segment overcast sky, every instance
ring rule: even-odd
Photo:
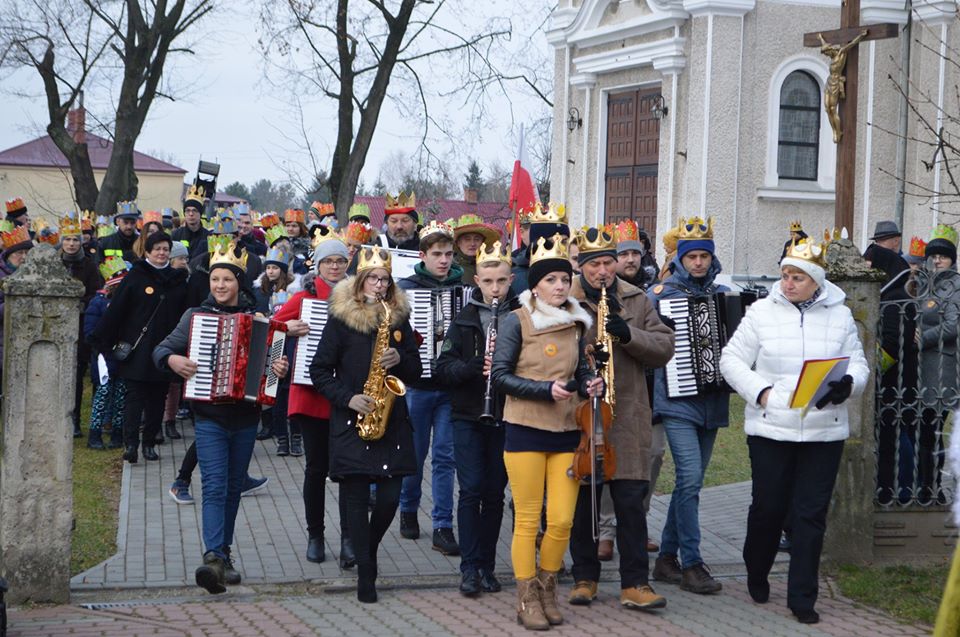
[[[265,82],[263,59],[258,46],[258,12],[253,6],[238,2],[229,9],[221,8],[204,25],[207,32],[194,57],[181,58],[171,75],[183,89],[175,102],[157,100],[136,146],[140,152],[154,152],[186,169],[191,180],[200,158],[221,163],[220,187],[236,180],[248,184],[262,177],[281,182],[287,178],[286,165],[300,166],[302,174],[309,163],[305,154],[283,136],[298,137],[298,125],[292,108],[293,96]],[[461,162],[458,172],[464,172],[468,158],[477,157],[483,166],[495,161],[509,167],[516,156],[518,127],[550,114],[548,107],[516,86],[508,99],[498,96],[490,105],[495,115],[479,138],[465,140],[452,150],[446,143],[436,145],[451,154],[448,161]],[[38,74],[31,69],[4,78],[0,88],[0,149],[6,149],[44,134],[46,112]],[[386,101],[362,177],[367,186],[374,184],[385,161],[395,151],[415,149],[421,130],[399,114],[393,103]],[[513,0],[490,0],[475,4],[470,0],[450,0],[450,10],[444,19],[453,24],[467,9],[511,17],[514,28],[513,46],[526,42],[549,61],[551,52],[542,32],[530,33],[541,25],[529,22]],[[315,100],[304,105],[306,124],[322,167],[329,168],[329,155],[336,135],[334,103]],[[466,125],[467,109],[445,108],[453,126]],[[27,98],[10,95],[14,92],[31,92],[37,97]]]

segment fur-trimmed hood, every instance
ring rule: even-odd
[[[526,290],[518,297],[522,307],[526,308],[530,315],[532,323],[535,329],[540,330],[577,321],[583,325],[585,331],[593,325],[593,319],[580,305],[573,297],[568,297],[563,306],[555,307],[548,304],[539,302],[534,307],[532,294],[531,290]]]
[[[355,277],[347,277],[336,284],[331,293],[329,304],[330,314],[343,322],[350,328],[358,332],[366,334],[376,331],[379,327],[381,316],[381,305],[359,301],[353,296],[353,284]],[[392,305],[391,327],[397,327],[409,318],[411,310],[406,293],[394,283],[394,299]]]

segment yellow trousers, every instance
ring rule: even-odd
[[[573,453],[523,452],[504,452],[504,459],[509,480],[515,508],[515,521],[511,552],[514,574],[517,579],[529,579],[535,577],[537,572],[536,553],[536,540],[539,529],[545,488],[547,503],[547,525],[540,549],[540,564],[542,569],[549,571],[558,571],[568,546],[579,489],[578,481],[567,475],[567,470],[572,466]]]
[[[954,553],[951,569],[949,573],[936,622],[935,629],[933,633],[934,637],[955,637],[960,634],[960,547]]]

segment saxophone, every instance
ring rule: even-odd
[[[391,310],[382,297],[377,297],[384,309],[384,315],[378,329],[368,376],[364,384],[362,393],[374,399],[376,404],[373,411],[366,415],[358,414],[356,426],[361,439],[369,441],[379,440],[385,433],[396,396],[405,396],[406,388],[403,382],[395,376],[387,374],[380,362],[380,358],[389,345]]]
[[[601,372],[605,387],[604,399],[613,412],[615,405],[615,394],[614,383],[615,375],[614,368],[613,337],[607,332],[606,321],[609,314],[606,285],[601,286],[601,294],[597,309],[597,343],[602,345],[603,349],[609,356],[608,362],[603,368]]]

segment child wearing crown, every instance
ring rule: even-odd
[[[204,553],[202,565],[195,570],[196,583],[211,594],[224,593],[226,584],[240,584],[240,574],[234,569],[230,555],[241,492],[254,447],[260,410],[257,404],[241,400],[221,403],[196,402],[194,406],[197,455],[203,482],[202,508]],[[152,351],[153,361],[158,369],[175,373],[188,381],[197,371],[197,363],[187,357],[191,321],[194,314],[200,312],[218,314],[255,313],[255,299],[245,272],[247,253],[231,242],[224,251],[218,250],[211,256],[209,276],[210,296],[199,308],[189,308],[166,338]],[[287,376],[288,364],[285,356],[273,363],[273,372],[280,378]]]
[[[743,552],[749,594],[756,603],[767,603],[770,594],[768,576],[777,553],[780,533],[789,509],[792,528],[792,545],[786,603],[800,623],[816,623],[820,618],[815,608],[818,592],[818,571],[828,509],[849,428],[847,399],[863,391],[871,376],[851,311],[844,303],[845,293],[825,278],[824,246],[808,240],[792,245],[781,263],[781,280],[774,284],[769,296],[752,304],[719,358],[721,374],[746,402],[744,428],[750,453],[752,476],[752,497]],[[829,383],[830,391],[807,410],[791,407],[791,397],[806,360],[840,358],[849,358],[846,375]]]

